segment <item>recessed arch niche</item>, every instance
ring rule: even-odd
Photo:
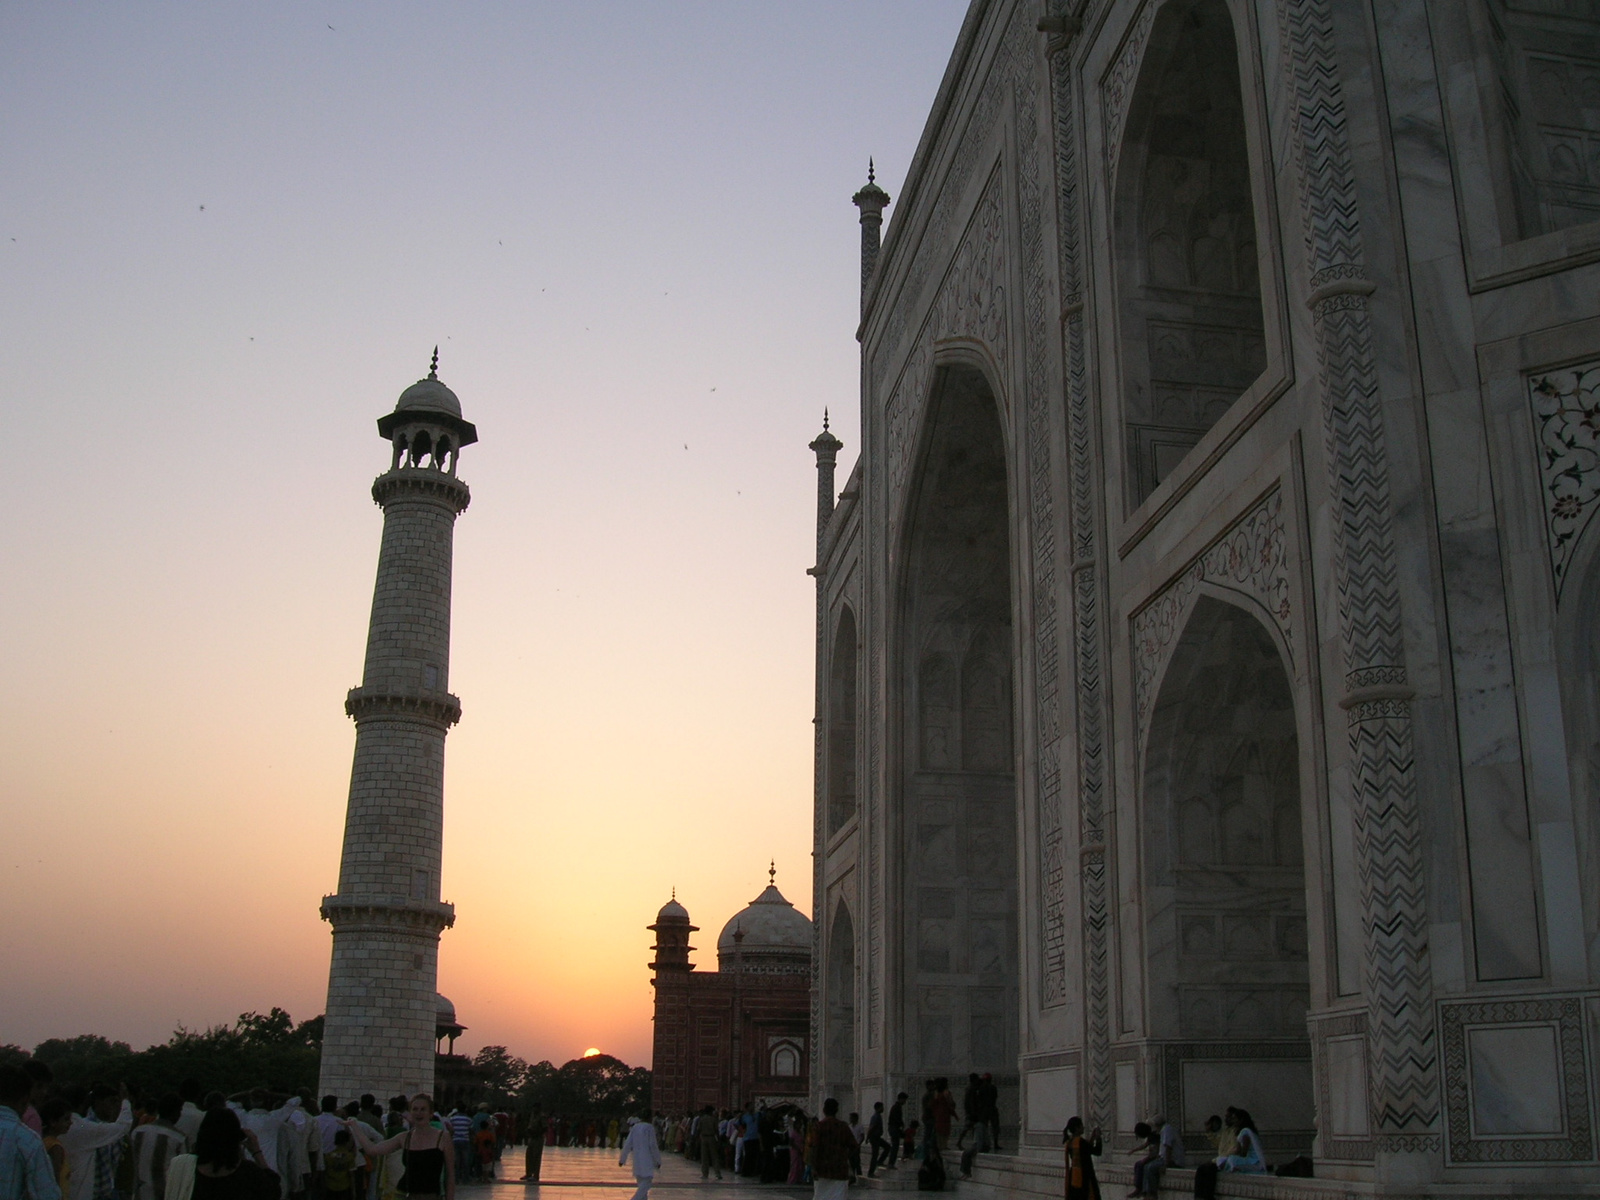
[[[894,828],[898,846],[904,1070],[959,1078],[970,1071],[1016,1072],[1017,942],[1016,752],[1013,713],[1014,658],[1007,460],[999,404],[982,371],[954,364],[935,372],[906,510],[895,647],[898,694],[904,696]]]
[[[1205,593],[1199,597],[1174,647],[1152,710],[1141,778],[1149,1036],[1184,1043],[1227,1043],[1238,1063],[1222,1070],[1233,1099],[1222,1100],[1255,1111],[1273,1153],[1309,1150],[1314,1120],[1308,1048],[1301,1059],[1310,996],[1298,730],[1290,679],[1277,643],[1264,622],[1244,607]]]
[[[839,1099],[842,1110],[848,1112],[853,1103],[855,1070],[855,1039],[856,951],[853,921],[845,903],[841,900],[837,905],[829,931],[827,955],[827,978],[828,1034],[824,1054],[824,1094]]]
[[[832,835],[844,827],[856,812],[858,800],[856,752],[857,706],[857,634],[855,618],[850,608],[845,606],[840,616],[832,643],[829,666],[827,745],[828,833]]]
[[[1131,505],[1142,503],[1266,368],[1266,343],[1257,252],[1262,241],[1253,201],[1237,39],[1225,0],[1169,0],[1155,19],[1132,97],[1117,160],[1112,206],[1117,324],[1128,492]]]

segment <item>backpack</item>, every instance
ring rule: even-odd
[[[1301,1155],[1279,1166],[1275,1173],[1279,1177],[1314,1177],[1314,1167],[1313,1160],[1307,1156]]]

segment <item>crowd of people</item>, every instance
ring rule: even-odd
[[[729,1174],[771,1183],[821,1186],[825,1191],[841,1180],[844,1185],[914,1161],[920,1188],[942,1188],[945,1178],[944,1154],[952,1148],[960,1152],[960,1175],[968,1178],[977,1154],[999,1150],[999,1096],[991,1075],[970,1074],[959,1107],[945,1076],[926,1080],[919,1108],[908,1109],[911,1097],[902,1091],[888,1109],[878,1101],[864,1123],[858,1111],[839,1116],[835,1099],[825,1101],[821,1117],[809,1117],[800,1106],[747,1103],[741,1110],[705,1108],[676,1118],[657,1116],[653,1123],[660,1148],[700,1163],[702,1179]]]
[[[371,1094],[341,1105],[334,1095],[315,1102],[309,1092],[285,1097],[260,1089],[228,1096],[188,1080],[174,1093],[139,1095],[104,1085],[57,1090],[50,1067],[36,1059],[0,1068],[0,1200],[454,1200],[456,1184],[493,1179],[504,1149],[516,1132],[510,1115],[490,1112],[486,1104],[441,1114],[428,1094],[395,1097],[382,1107]]]
[[[545,1146],[620,1149],[619,1163],[634,1170],[637,1200],[644,1200],[666,1150],[700,1163],[702,1180],[729,1174],[770,1183],[812,1186],[817,1200],[837,1200],[854,1181],[915,1162],[919,1189],[943,1188],[946,1152],[959,1151],[961,1177],[969,1178],[977,1155],[1000,1150],[998,1091],[989,1075],[971,1075],[958,1105],[945,1078],[928,1079],[914,1114],[903,1091],[889,1108],[877,1101],[866,1122],[830,1098],[815,1119],[793,1104],[716,1111],[710,1104],[693,1114],[574,1118],[490,1111],[487,1104],[440,1113],[427,1094],[394,1097],[381,1107],[371,1094],[341,1105],[336,1097],[278,1096],[259,1089],[226,1097],[189,1080],[175,1093],[141,1096],[102,1085],[58,1090],[47,1064],[33,1060],[0,1068],[0,1200],[454,1200],[456,1184],[494,1179],[505,1148],[526,1138],[524,1182],[539,1183]],[[1262,1174],[1269,1170],[1262,1143],[1250,1113],[1234,1106],[1204,1125],[1216,1152],[1195,1167],[1194,1196],[1213,1197],[1221,1173]],[[1166,1171],[1187,1166],[1183,1133],[1163,1114],[1136,1125],[1131,1199],[1157,1197]],[[1103,1155],[1103,1134],[1074,1116],[1063,1131],[1066,1200],[1102,1200],[1094,1162]],[[1310,1174],[1310,1160],[1296,1159],[1278,1173]]]

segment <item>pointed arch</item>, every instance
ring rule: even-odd
[[[1141,504],[1267,366],[1265,330],[1257,252],[1261,237],[1252,191],[1237,38],[1226,0],[1169,0],[1156,16],[1131,99],[1115,166],[1112,219],[1128,501]]]
[[[838,832],[856,815],[859,795],[856,751],[858,711],[857,627],[853,610],[846,604],[840,611],[830,650],[827,722],[827,793],[828,831],[830,835]]]
[[[1003,411],[980,357],[958,346],[940,363],[924,413],[915,463],[906,494],[892,646],[896,693],[906,699],[900,712],[889,839],[899,865],[897,915],[903,1069],[913,1073],[956,1074],[979,1069],[1010,1077],[1016,1071],[1018,991],[1017,752],[1012,714],[1015,665],[1010,467]]]
[[[825,984],[827,999],[827,1029],[824,1051],[824,1094],[837,1098],[845,1112],[853,1101],[855,1080],[856,946],[854,923],[847,905],[841,897],[836,904],[829,928]]]
[[[1141,778],[1148,1027],[1154,1038],[1263,1047],[1239,1052],[1240,1059],[1267,1058],[1306,1041],[1305,1016],[1310,1000],[1305,867],[1301,823],[1306,802],[1300,780],[1299,729],[1290,677],[1275,629],[1254,608],[1208,592],[1197,597],[1173,649],[1153,707]],[[1309,1047],[1303,1072],[1273,1075],[1271,1087],[1299,1089],[1276,1107],[1280,1113],[1312,1111]],[[1273,1154],[1308,1151],[1314,1130],[1285,1127],[1281,1120],[1261,1131]],[[1237,1086],[1247,1095],[1255,1085],[1243,1065]]]

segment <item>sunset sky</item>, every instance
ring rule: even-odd
[[[784,894],[809,913],[814,496],[811,440],[830,406],[846,472],[857,451],[858,228],[850,201],[871,156],[896,199],[966,7],[964,0],[852,0],[835,3],[15,3],[0,9],[0,402],[7,452],[0,476],[0,901],[0,1044],[96,1032],[140,1046],[275,1004],[304,1019],[323,1010],[330,940],[317,903],[335,884],[353,737],[342,697],[359,679],[381,518],[367,491],[389,457],[373,426],[440,344],[440,371],[481,433],[461,461],[474,501],[457,525],[452,682],[465,716],[448,741],[444,892],[459,916],[442,940],[440,985],[469,1029],[458,1049],[501,1043],[528,1059],[568,1060],[589,1047],[649,1063],[648,923],[673,887],[700,926],[698,963],[713,966],[716,931],[764,886],[770,858]]]

